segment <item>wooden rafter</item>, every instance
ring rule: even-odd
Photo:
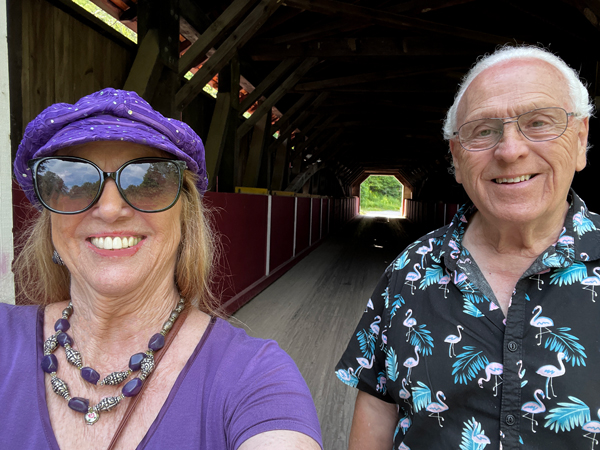
[[[243,46],[261,26],[262,26],[281,4],[276,0],[262,0],[245,18],[241,23],[218,48],[217,50],[195,75],[192,79],[183,86],[176,94],[176,105],[181,110],[197,95],[200,93],[208,81],[214,77],[229,61],[239,48]],[[187,64],[180,62],[179,70],[180,76]],[[201,37],[188,51],[203,41]],[[200,48],[204,49],[207,44],[203,44]],[[190,62],[195,60],[190,56]],[[197,50],[197,54],[204,54]]]
[[[133,91],[137,92],[140,96],[148,101],[151,101],[162,69],[163,65],[160,61],[160,56],[158,34],[158,30],[152,28],[145,35],[140,45],[135,59],[124,86],[125,90]]]
[[[301,78],[318,62],[318,58],[307,58],[295,69],[261,105],[257,109],[251,117],[240,125],[237,132],[238,139],[244,136],[257,122],[265,114],[271,111],[271,109],[292,87],[296,85]]]

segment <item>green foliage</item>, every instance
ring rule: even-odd
[[[400,210],[402,205],[403,191],[403,186],[394,176],[384,175],[372,175],[361,184],[360,201],[361,209],[361,213],[369,211],[375,211]]]

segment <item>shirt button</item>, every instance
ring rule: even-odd
[[[507,346],[507,347],[510,352],[514,352],[518,350],[518,345],[516,342],[512,341],[510,341]]]
[[[515,416],[511,414],[508,414],[505,419],[506,424],[510,426],[514,425],[516,420],[515,421]]]

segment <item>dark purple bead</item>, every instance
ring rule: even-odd
[[[159,350],[164,347],[165,341],[164,337],[162,334],[158,333],[154,335],[153,335],[150,340],[148,346],[151,350],[155,351]]]
[[[72,345],[72,340],[68,334],[64,332],[63,332],[59,334],[57,338],[59,344],[63,347],[68,343],[70,345]]]
[[[131,356],[129,363],[129,367],[132,371],[136,371],[140,370],[142,362],[146,356],[145,353],[138,353]]]
[[[134,378],[127,383],[126,383],[122,390],[122,394],[126,397],[132,397],[138,394],[142,387],[143,383],[141,379],[137,378]]]
[[[56,372],[58,368],[58,364],[56,356],[53,354],[48,354],[50,355],[46,355],[42,358],[41,365],[42,370],[47,373],[51,373]]]
[[[82,413],[86,413],[88,412],[89,404],[89,400],[84,398],[76,397],[72,397],[68,402],[68,406],[72,409],[78,412]]]
[[[56,331],[61,331],[66,332],[70,328],[70,324],[68,320],[63,318],[61,318],[56,321],[54,329],[55,328]]]
[[[100,378],[100,374],[92,368],[90,367],[83,367],[81,370],[81,374],[82,378],[90,383],[96,385]]]

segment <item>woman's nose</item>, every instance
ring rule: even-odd
[[[130,205],[124,200],[120,193],[114,180],[112,179],[107,179],[105,183],[100,197],[94,207],[94,212],[105,221],[112,222],[121,217],[125,217],[133,215],[134,212]]]

